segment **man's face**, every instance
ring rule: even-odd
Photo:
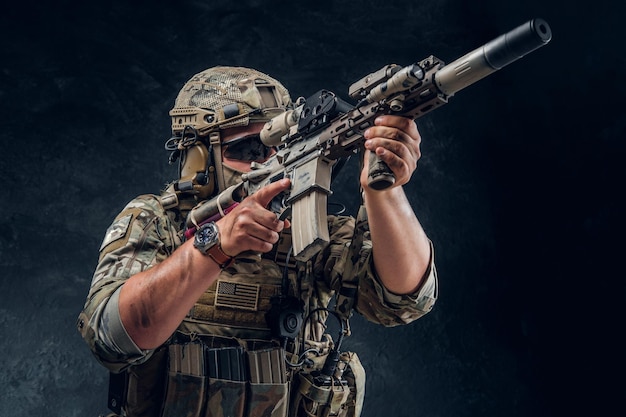
[[[275,149],[266,147],[260,140],[259,134],[265,124],[264,122],[254,122],[245,126],[230,128],[223,131],[221,136],[222,146],[222,157],[224,164],[236,170],[243,172],[250,172],[251,161],[264,162],[275,153]]]

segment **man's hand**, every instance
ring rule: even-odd
[[[216,222],[220,233],[220,243],[223,251],[231,257],[245,251],[250,251],[266,253],[270,251],[279,238],[279,233],[286,227],[290,226],[288,221],[279,220],[277,215],[266,208],[273,198],[289,188],[291,184],[289,179],[284,179],[264,187],[254,194],[246,198],[234,209],[224,217]]]
[[[366,139],[365,146],[367,152],[374,152],[389,166],[396,178],[394,185],[382,191],[372,190],[367,186],[368,164],[363,168],[360,179],[364,192],[364,198],[367,211],[373,248],[372,252],[375,266],[382,283],[391,292],[397,294],[411,294],[418,288],[428,268],[430,260],[430,244],[402,188],[410,179],[417,166],[417,162],[421,155],[420,148],[421,138],[414,121],[404,117],[386,115],[376,118],[375,125],[366,130],[364,134]]]
[[[366,140],[365,147],[367,151],[374,152],[387,164],[394,174],[396,180],[393,187],[398,187],[408,183],[417,166],[417,162],[421,156],[420,148],[421,138],[415,122],[411,119],[398,116],[387,115],[376,118],[375,125],[365,131],[364,136]],[[367,163],[359,179],[363,187],[367,189]],[[366,162],[369,155],[365,154]]]

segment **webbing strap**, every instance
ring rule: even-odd
[[[344,259],[344,269],[341,281],[342,285],[337,296],[335,310],[344,323],[346,337],[351,334],[349,320],[352,315],[358,287],[358,277],[354,269],[359,264],[360,256],[360,251],[367,228],[367,214],[364,205],[361,205],[356,219],[356,223],[350,245]]]
[[[209,142],[213,149],[213,157],[215,165],[215,171],[217,179],[218,184],[218,188],[220,192],[226,189],[223,171],[222,162],[221,143],[221,139],[219,131],[216,131],[209,134]]]
[[[291,228],[286,228],[281,232],[279,240],[274,246],[272,250],[268,253],[267,258],[274,260],[282,269],[286,266],[291,270],[295,269],[296,265],[296,261],[290,254],[292,243],[292,237]]]

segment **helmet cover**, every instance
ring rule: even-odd
[[[242,67],[217,66],[200,72],[187,81],[177,96],[174,107],[169,113],[172,119],[172,133],[180,136],[187,125],[196,129],[201,136],[215,130],[247,125],[252,121],[266,121],[283,112],[292,105],[288,90],[278,81],[268,75],[253,69]]]

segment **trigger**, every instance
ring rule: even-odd
[[[270,202],[269,209],[276,214],[279,220],[285,220],[290,216],[291,212],[291,207],[285,204],[288,198],[288,193],[283,192],[278,195]]]

